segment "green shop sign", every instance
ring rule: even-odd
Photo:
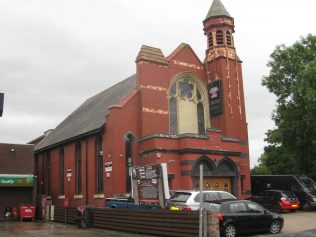
[[[20,176],[4,176],[0,175],[0,186],[2,187],[7,186],[11,187],[15,186],[22,187],[30,187],[34,185],[34,176],[30,175]]]

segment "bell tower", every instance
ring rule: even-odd
[[[233,35],[234,31],[234,20],[230,15],[220,0],[214,0],[204,21],[203,20],[204,32],[207,38],[207,44],[206,57],[204,61],[208,79],[208,85],[210,104],[210,111],[212,128],[220,128],[224,136],[231,138],[235,138],[245,142],[248,142],[248,136],[245,109],[241,61],[237,55],[236,52]]]

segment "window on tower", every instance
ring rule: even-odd
[[[208,39],[209,47],[210,48],[214,47],[213,46],[213,38],[212,31],[209,35]]]
[[[210,123],[208,109],[209,108],[208,103],[207,91],[203,83],[191,73],[184,73],[177,76],[171,82],[168,93],[169,99],[169,114],[170,134],[182,134],[187,133],[204,134],[206,129]]]
[[[232,37],[230,32],[228,30],[226,33],[226,41],[228,46],[232,46]]]
[[[223,45],[224,43],[223,32],[219,30],[216,32],[216,41],[217,45]]]

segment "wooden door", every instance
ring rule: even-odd
[[[203,189],[206,190],[212,190],[225,191],[231,193],[232,191],[231,177],[204,177],[203,180]],[[198,180],[197,178],[195,187],[199,186],[199,179]]]

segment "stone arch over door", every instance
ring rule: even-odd
[[[235,163],[229,158],[225,157],[219,160],[217,164],[214,163],[213,160],[205,156],[198,158],[192,168],[192,178],[193,188],[199,188],[200,164],[203,164],[203,180],[204,178],[203,187],[206,190],[220,190],[227,191],[231,193],[236,196],[238,195],[238,171]]]
[[[216,172],[216,166],[214,162],[209,158],[205,156],[203,156],[196,160],[196,161],[192,168],[192,179],[193,187],[194,189],[198,189],[199,187],[200,166],[202,163],[203,165],[203,177],[213,177]],[[204,188],[206,188],[205,186]]]
[[[234,195],[237,196],[238,194],[238,170],[236,165],[234,161],[233,161],[228,157],[224,157],[218,162],[217,169],[217,176],[222,177],[226,177],[226,181],[228,179],[230,179],[231,184],[231,188],[230,192]]]

